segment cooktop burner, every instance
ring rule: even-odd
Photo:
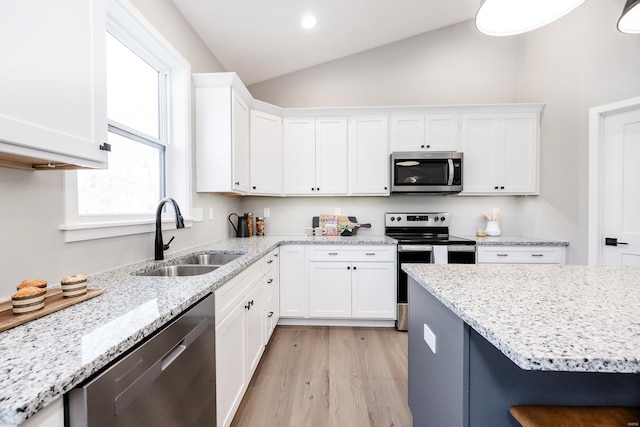
[[[450,214],[446,212],[430,212],[428,213],[385,213],[385,234],[389,237],[396,239],[400,244],[417,244],[466,245],[475,245],[476,241],[449,235]]]

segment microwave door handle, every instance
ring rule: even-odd
[[[449,169],[449,179],[447,184],[448,186],[452,186],[453,185],[454,175],[454,164],[453,159],[448,159]]]

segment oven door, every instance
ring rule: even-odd
[[[408,245],[398,245],[397,258],[397,312],[396,329],[400,331],[407,331],[408,327],[408,276],[401,268],[402,263],[415,263],[419,264],[428,263],[433,263],[432,257],[433,245],[429,244],[414,244]],[[448,264],[476,264],[475,245],[447,245]]]

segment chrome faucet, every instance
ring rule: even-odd
[[[155,260],[163,260],[164,256],[163,251],[169,249],[169,244],[173,241],[174,237],[173,235],[167,245],[163,243],[161,224],[161,215],[163,207],[167,202],[171,203],[175,209],[176,217],[176,229],[184,228],[184,220],[182,216],[178,205],[176,201],[169,197],[165,197],[159,203],[156,212],[156,220],[155,243]]]

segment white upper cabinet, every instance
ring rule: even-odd
[[[540,113],[514,113],[512,114],[466,114],[462,116],[462,136],[461,149],[464,153],[463,174],[464,194],[536,195],[539,191],[539,133]]]
[[[390,116],[390,152],[425,151],[458,151],[459,147],[458,114],[396,114]]]
[[[390,163],[388,147],[388,116],[364,116],[349,118],[349,184],[348,191],[350,195],[389,195],[389,173]]]
[[[232,133],[231,138],[232,162],[233,166],[232,173],[232,186],[234,190],[242,192],[249,192],[250,188],[250,162],[249,113],[249,107],[234,91],[232,94],[232,114],[231,119]]]
[[[347,189],[347,122],[345,118],[289,118],[284,120],[284,194],[289,195],[346,195]]]
[[[70,165],[103,168],[107,167],[107,153],[99,148],[107,139],[106,92],[106,0],[67,0],[54,2],[47,0],[3,0],[0,16],[0,49],[2,60],[0,73],[0,165],[5,166],[30,168],[34,165]]]
[[[196,104],[196,189],[200,192],[249,192],[250,187],[249,174],[249,108],[242,98],[232,89],[228,87],[208,87],[206,81],[202,81],[194,75]]]
[[[255,194],[278,195],[282,193],[282,119],[277,116],[256,110],[251,110],[250,123],[250,169],[251,193]]]

